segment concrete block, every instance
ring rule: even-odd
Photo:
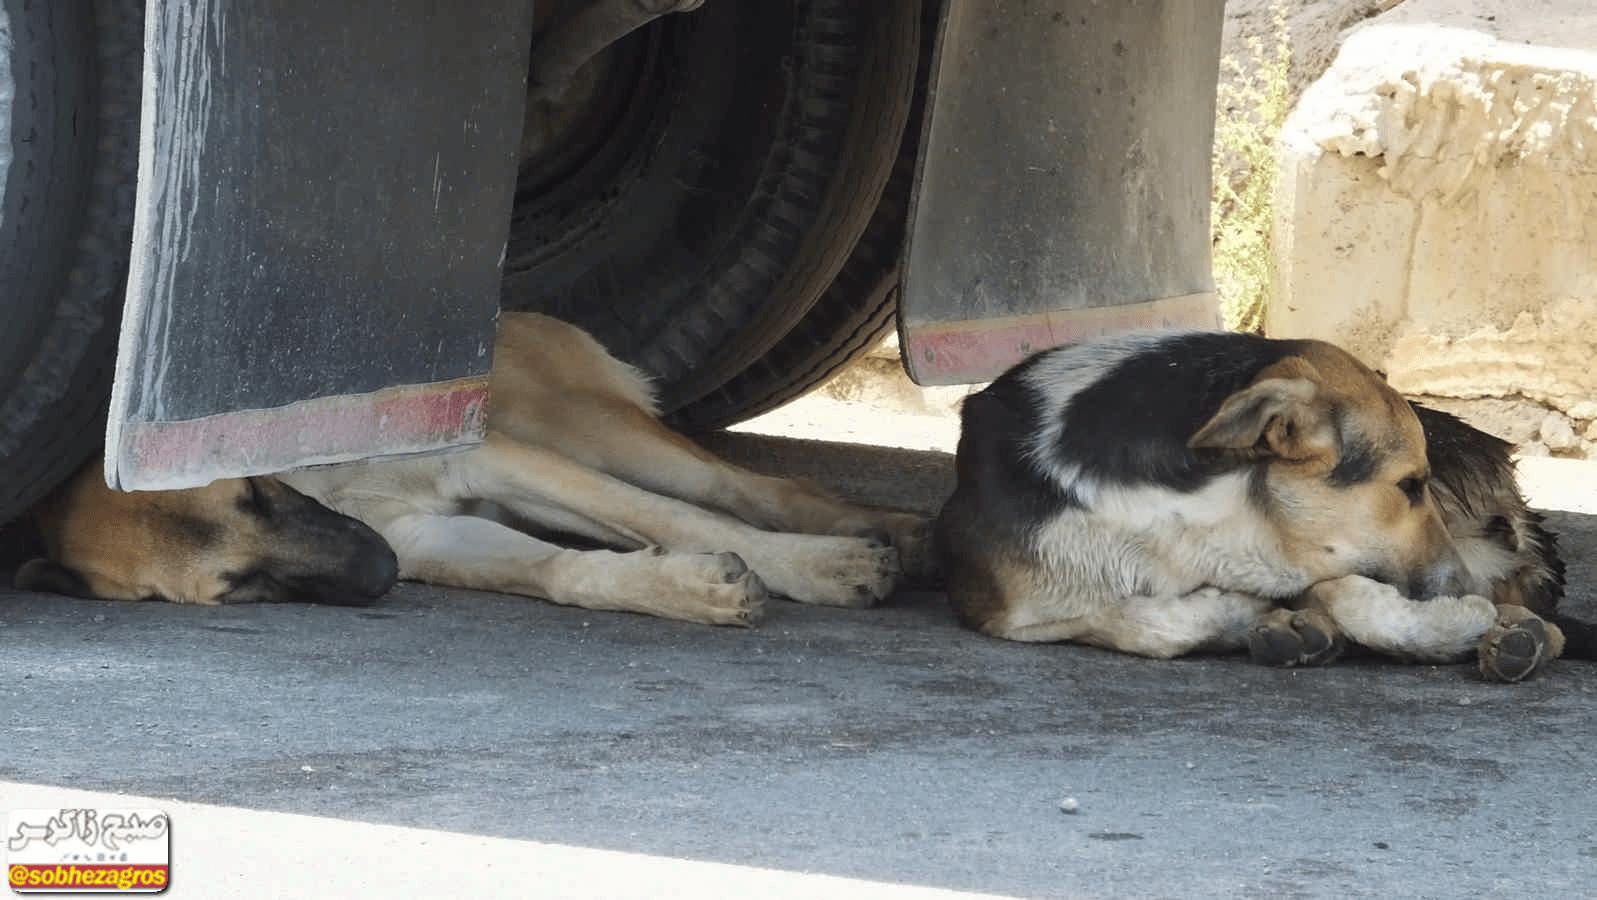
[[[1503,40],[1478,31],[1434,25],[1382,24],[1350,32],[1332,68],[1303,94],[1282,135],[1276,250],[1281,289],[1265,325],[1273,336],[1316,336],[1341,343],[1380,369],[1405,393],[1455,397],[1519,397],[1566,412],[1597,397],[1597,127],[1597,52]],[[1597,19],[1589,3],[1536,4],[1535,15],[1547,15],[1549,6],[1584,19]],[[1588,24],[1540,31],[1540,40],[1591,38]],[[1532,15],[1528,8],[1496,5],[1499,18]]]

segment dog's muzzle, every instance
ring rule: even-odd
[[[1443,596],[1461,596],[1473,593],[1479,593],[1460,559],[1455,556],[1413,574],[1405,586],[1405,595],[1413,599],[1426,600]]]

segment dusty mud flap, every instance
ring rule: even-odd
[[[901,296],[901,344],[908,372],[921,385],[987,381],[1036,350],[1111,333],[1158,326],[1214,327],[1219,323],[1210,267],[1209,194],[1215,96],[1223,14],[1223,0],[1130,0],[1114,3],[1002,0],[950,0],[940,41]]]
[[[442,4],[432,0],[331,3],[310,0],[149,0],[142,131],[132,266],[108,430],[107,480],[122,489],[183,488],[215,479],[382,454],[422,452],[480,438],[522,117],[531,15],[530,0]]]

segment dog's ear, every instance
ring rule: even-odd
[[[14,575],[13,583],[16,590],[53,593],[94,600],[95,595],[87,581],[77,572],[51,560],[41,558],[31,560],[20,567]]]
[[[1318,374],[1308,362],[1298,358],[1291,358],[1266,370],[1257,381],[1227,398],[1215,415],[1187,440],[1192,449],[1232,450],[1290,460],[1304,460],[1335,451],[1335,437],[1320,390]]]

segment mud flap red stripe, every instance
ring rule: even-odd
[[[1201,293],[1126,305],[1060,311],[965,322],[907,325],[903,339],[903,356],[913,379],[921,385],[947,385],[989,381],[1033,353],[1057,345],[1078,343],[1107,335],[1152,328],[1180,328],[1213,329],[1219,327],[1218,305],[1214,293]]]
[[[130,424],[123,426],[118,456],[107,455],[107,483],[124,490],[158,490],[200,486],[221,477],[273,473],[299,466],[350,461],[371,455],[375,447],[394,455],[431,451],[480,441],[485,426],[488,385],[486,375],[438,384],[396,387],[357,397],[341,396],[304,401],[269,410],[246,410],[182,422]]]

